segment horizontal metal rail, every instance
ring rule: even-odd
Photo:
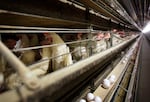
[[[79,29],[73,28],[75,29],[71,28],[73,29],[69,28],[54,28],[40,27],[32,27],[18,26],[3,25],[0,25],[0,33],[49,33],[53,32],[58,33],[94,33],[103,32],[107,32],[109,31],[105,31],[90,29]]]
[[[83,33],[88,33],[91,31],[86,30],[80,31],[82,30],[76,31],[62,31],[50,30],[52,31],[46,30],[0,30],[0,33],[48,33],[46,32],[51,33],[53,32],[58,33],[80,33],[78,32]]]
[[[22,26],[18,26],[4,25],[0,25],[0,28],[11,29],[24,29],[37,30],[51,30],[56,31],[54,30],[59,31],[61,31],[59,30],[64,31],[64,30],[67,31],[89,31],[93,29],[77,29],[63,28],[53,28],[39,27],[30,27]]]
[[[85,40],[77,41],[62,43],[58,44],[46,45],[33,47],[23,48],[22,48],[11,50],[15,52],[22,51],[30,50],[44,48],[51,47],[63,45],[70,44],[83,43],[81,42],[91,41],[93,39],[89,39]]]

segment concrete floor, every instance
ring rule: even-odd
[[[150,33],[149,35],[147,34],[148,35],[143,35],[143,41],[141,49],[140,65],[139,69],[140,67],[139,71],[140,69],[139,76],[140,74],[138,85],[139,83],[137,93],[137,97],[136,101],[137,100],[136,102],[150,102]]]

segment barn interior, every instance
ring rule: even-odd
[[[150,24],[150,0],[43,0],[2,0],[0,4],[0,101],[3,102],[46,102],[146,102],[150,101],[149,92],[150,81],[149,80],[149,64],[150,36],[148,31],[150,27],[146,25]]]

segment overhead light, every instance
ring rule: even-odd
[[[142,31],[142,33],[146,33],[150,32],[150,23],[149,21]]]

